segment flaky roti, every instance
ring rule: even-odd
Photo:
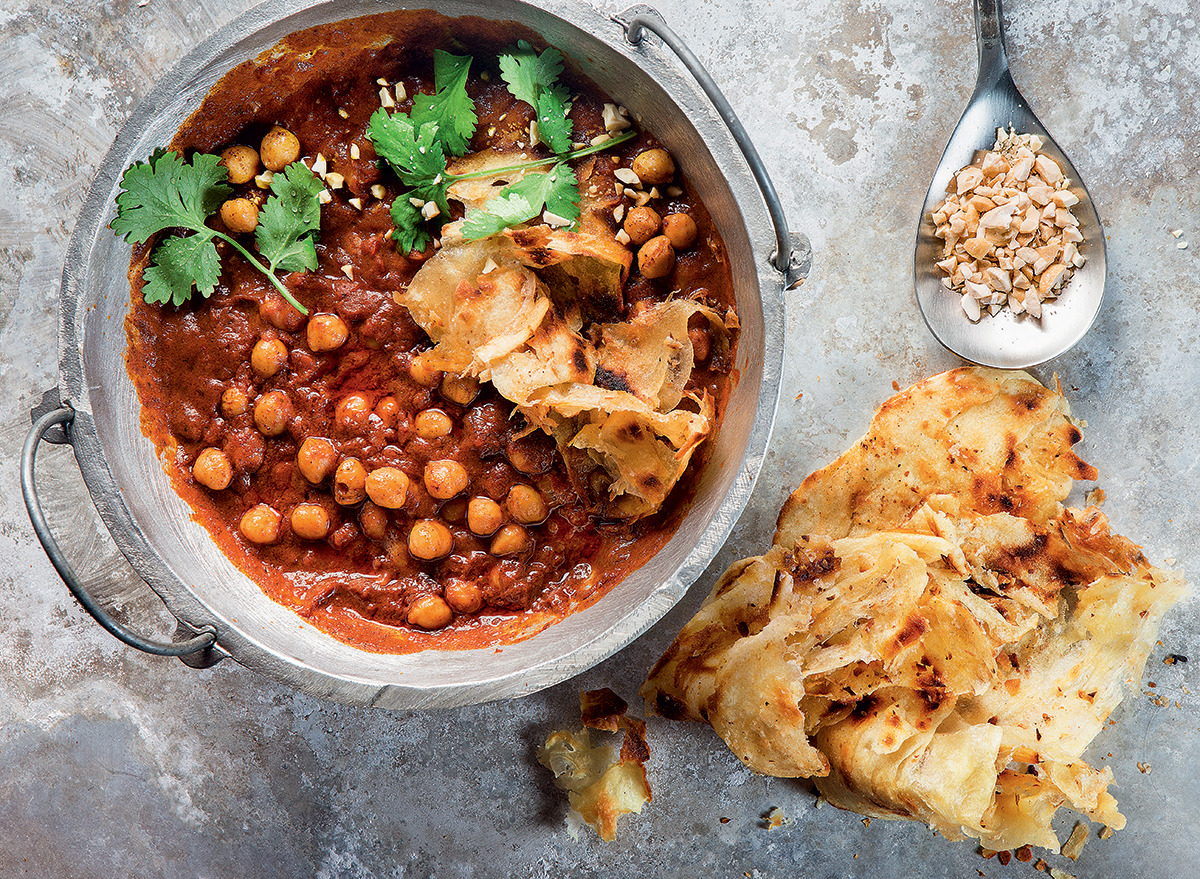
[[[734,563],[656,666],[642,691],[650,707],[668,717],[708,721],[747,766],[764,774],[811,778],[830,803],[871,816],[920,819],[950,838],[974,837],[993,850],[1030,844],[1058,848],[1050,819],[1063,804],[1116,830],[1125,823],[1108,788],[1113,773],[1088,766],[1081,756],[1128,688],[1137,685],[1162,614],[1186,592],[1179,575],[1153,567],[1134,544],[1112,532],[1100,511],[1063,508],[1072,480],[1096,476],[1070,449],[1080,437],[1060,390],[1047,390],[1027,375],[970,368],[938,375],[890,399],[877,413],[866,436],[833,464],[809,476],[783,507],[774,544],[764,555]]]

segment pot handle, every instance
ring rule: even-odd
[[[175,643],[162,643],[144,639],[114,620],[92,597],[82,585],[58,545],[44,516],[36,490],[35,467],[37,449],[43,439],[53,443],[69,442],[69,427],[76,413],[69,405],[56,405],[36,418],[45,404],[34,413],[36,419],[24,443],[21,460],[21,485],[24,501],[35,532],[56,570],[78,602],[101,626],[125,644],[150,654],[179,657],[189,665],[195,665],[201,657],[191,656],[214,646],[217,634],[216,629],[208,624],[194,631],[180,625],[181,630],[198,632],[194,637]]]
[[[678,56],[717,110],[749,165],[767,206],[776,233],[776,249],[770,260],[773,267],[785,276],[785,285],[789,290],[805,277],[811,264],[811,252],[806,238],[801,235],[793,236],[789,229],[780,199],[757,150],[733,109],[711,76],[691,50],[652,8],[640,4],[624,11],[614,19],[625,28],[626,41],[635,46],[642,44],[645,29],[652,31]],[[799,246],[793,247],[793,237]]]

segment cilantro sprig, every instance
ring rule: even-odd
[[[475,209],[469,211],[462,229],[463,237],[470,240],[487,237],[498,233],[507,227],[530,221],[546,211],[571,224],[579,217],[578,179],[566,162],[559,162],[547,173],[526,173],[519,181],[506,187],[486,203],[487,210]]]
[[[520,40],[515,49],[500,55],[499,62],[502,77],[515,97],[535,108],[538,135],[557,155],[570,151],[573,123],[568,117],[570,99],[569,92],[555,81],[562,72],[563,57],[559,51],[549,47],[539,55],[528,42]]]
[[[366,129],[379,157],[389,165],[406,188],[394,199],[391,209],[395,241],[402,251],[423,251],[432,240],[427,221],[434,220],[439,225],[449,220],[448,188],[458,181],[526,171],[523,176],[487,202],[484,209],[471,209],[462,230],[465,238],[481,238],[534,219],[546,211],[570,224],[580,217],[578,179],[567,163],[622,144],[637,135],[631,131],[598,144],[572,149],[569,92],[556,82],[563,69],[563,56],[551,47],[538,54],[526,41],[519,41],[516,47],[499,56],[501,75],[515,97],[531,105],[536,113],[538,136],[555,155],[476,172],[457,174],[447,171],[448,159],[466,154],[478,121],[466,84],[472,58],[434,51],[434,95],[417,94],[409,113],[376,110]]]
[[[188,163],[177,153],[159,149],[144,162],[133,163],[123,174],[112,229],[128,241],[141,243],[166,230],[174,232],[158,243],[143,274],[143,297],[147,303],[183,305],[197,290],[205,299],[212,295],[220,276],[220,258],[215,243],[225,241],[268,278],[283,297],[305,316],[308,310],[292,296],[275,272],[313,270],[318,266],[314,240],[320,223],[320,206],[317,197],[323,186],[307,167],[297,161],[272,179],[272,195],[261,210],[255,236],[259,256],[255,256],[234,238],[207,225],[207,221],[234,191],[227,183],[227,171],[216,155],[196,154]]]

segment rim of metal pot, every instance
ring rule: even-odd
[[[418,686],[395,681],[351,680],[274,653],[230,621],[214,613],[170,569],[135,522],[106,463],[93,420],[88,389],[83,386],[82,322],[89,302],[84,283],[88,256],[99,235],[111,235],[112,195],[140,133],[166,108],[182,84],[192,80],[240,40],[304,11],[333,9],[341,19],[406,8],[429,9],[451,16],[471,13],[460,0],[437,3],[349,3],[338,0],[269,0],[239,16],[196,47],[164,75],[123,126],[99,168],[71,238],[63,274],[60,308],[60,385],[63,402],[76,410],[68,433],[85,482],[104,523],[134,568],[180,621],[196,631],[216,627],[219,645],[209,649],[308,693],[349,703],[399,708],[454,706],[527,694],[564,681],[616,653],[653,625],[683,596],[724,543],[750,497],[770,439],[780,388],[784,323],[784,277],[771,264],[775,236],[764,203],[745,159],[705,94],[667,47],[656,40],[627,41],[620,21],[574,0],[509,0],[525,14],[519,21],[537,30],[537,18],[548,15],[602,43],[644,70],[688,116],[729,185],[751,243],[762,303],[764,344],[760,390],[745,453],[735,478],[701,537],[667,581],[649,599],[634,607],[614,626],[553,661],[478,683]],[[476,8],[473,13],[495,18],[488,8]],[[647,7],[636,7],[628,12],[654,13]]]

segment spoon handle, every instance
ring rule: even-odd
[[[974,9],[979,59],[979,69],[976,87],[976,95],[1005,76],[1010,76],[1004,38],[1001,0],[974,0]]]

